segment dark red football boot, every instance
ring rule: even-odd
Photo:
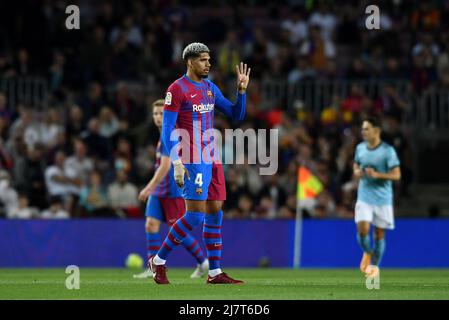
[[[154,264],[154,256],[150,258],[148,263],[150,268],[153,273],[153,277],[154,281],[158,284],[169,284],[169,282],[166,273],[168,268],[164,265],[158,265]]]
[[[225,273],[221,273],[214,277],[208,276],[207,283],[208,284],[243,284],[244,282],[240,280],[233,279],[230,277]]]

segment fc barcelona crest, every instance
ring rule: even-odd
[[[198,195],[202,194],[202,188],[196,188],[196,192]]]
[[[207,95],[209,98],[213,98],[213,94],[211,90],[209,90],[207,91]]]

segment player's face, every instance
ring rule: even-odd
[[[365,141],[371,141],[376,138],[379,133],[380,133],[379,128],[373,127],[373,126],[370,122],[366,121],[364,121],[362,125],[362,136]]]
[[[154,106],[153,109],[153,120],[155,125],[159,128],[163,127],[162,126],[163,114],[163,107],[161,106]]]
[[[191,60],[191,67],[194,73],[200,78],[207,78],[210,70],[211,65],[210,62],[210,57],[209,53],[201,53],[199,57],[196,58]]]

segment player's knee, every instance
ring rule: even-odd
[[[359,235],[363,237],[368,235],[370,230],[370,226],[369,224],[364,222],[359,222],[357,226],[357,231]]]
[[[365,236],[369,235],[369,228],[358,228],[358,233],[361,237],[365,237]]]
[[[374,231],[374,234],[375,240],[380,240],[384,239],[385,235],[385,234],[384,230],[378,229]]]
[[[200,212],[205,212],[206,210],[206,206],[205,201],[199,201],[187,200],[186,203],[186,207],[187,211]]]
[[[208,201],[206,211],[208,214],[215,213],[219,212],[222,208],[223,201]]]
[[[150,233],[154,233],[159,232],[160,222],[154,219],[150,218],[148,218],[145,225],[146,231]]]

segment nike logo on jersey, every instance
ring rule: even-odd
[[[196,94],[192,95],[191,94],[191,98],[193,98],[198,95]]]

